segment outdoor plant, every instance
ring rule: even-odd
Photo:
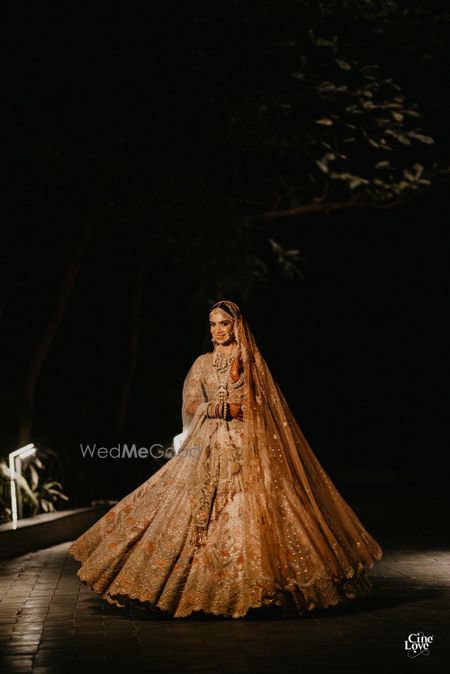
[[[60,501],[68,501],[69,497],[64,493],[62,484],[48,475],[46,467],[38,456],[34,455],[28,459],[22,470],[22,475],[15,475],[18,487],[22,491],[23,507],[23,517],[30,517],[42,512],[55,512]],[[5,522],[11,520],[10,495],[10,486],[11,472],[6,458],[0,458],[0,521]],[[45,458],[56,458],[56,453],[52,450],[39,450],[39,455]]]

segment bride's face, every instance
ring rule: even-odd
[[[233,338],[233,328],[234,322],[232,318],[218,308],[210,314],[210,327],[211,335],[218,344],[228,344]]]

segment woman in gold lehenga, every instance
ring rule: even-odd
[[[183,427],[180,449],[154,475],[128,495],[69,546],[69,553],[82,563],[77,573],[81,580],[108,602],[124,607],[129,602],[152,609],[161,609],[178,618],[198,611],[237,618],[246,615],[249,609],[272,605],[282,606],[284,615],[301,615],[315,607],[324,608],[357,597],[367,597],[374,587],[367,576],[384,552],[341,496],[311,450],[257,346],[247,322],[234,302],[222,301],[213,305],[209,317],[214,350],[197,357],[184,381],[182,413]]]

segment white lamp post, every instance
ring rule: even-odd
[[[175,450],[175,454],[178,454],[179,451],[183,442],[187,435],[187,431],[188,429],[186,428],[179,434],[173,437],[172,443],[173,445],[173,449]]]
[[[11,498],[12,525],[14,530],[17,528],[18,512],[18,508],[19,500],[21,506],[21,494],[18,494],[15,474],[22,476],[22,460],[36,453],[36,447],[31,443],[9,453],[10,486]],[[23,516],[21,512],[19,516]]]

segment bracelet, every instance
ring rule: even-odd
[[[244,381],[244,372],[241,372],[241,373],[238,380],[234,381],[230,378],[231,380],[231,386],[235,389],[239,388],[243,385]]]
[[[206,418],[216,418],[229,419],[230,410],[230,406],[229,402],[220,401],[215,403],[213,402],[208,403],[206,410]]]

